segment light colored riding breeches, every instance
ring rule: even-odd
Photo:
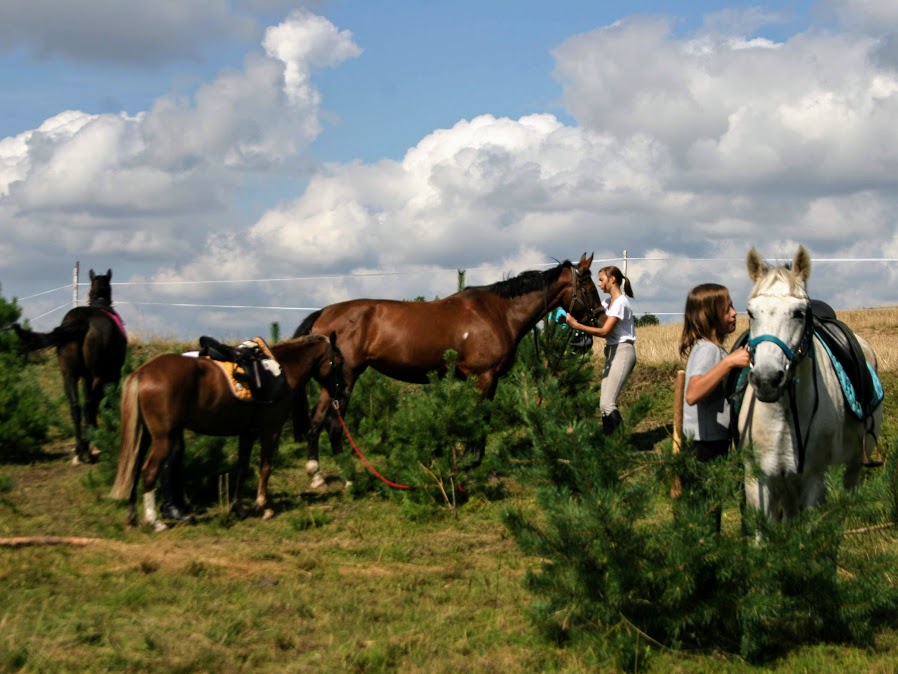
[[[636,363],[636,353],[634,344],[630,342],[622,342],[615,345],[606,345],[605,350],[606,361],[602,376],[600,399],[600,408],[603,416],[607,416],[617,409],[617,400]]]

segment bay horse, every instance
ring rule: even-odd
[[[240,494],[254,442],[259,438],[261,447],[260,472],[255,506],[263,511],[263,519],[269,519],[273,513],[267,507],[267,487],[273,460],[285,421],[294,408],[306,410],[306,418],[294,416],[300,432],[309,427],[306,385],[312,377],[334,398],[339,398],[345,385],[343,358],[335,344],[336,336],[314,335],[273,344],[269,349],[287,379],[281,394],[269,403],[255,403],[238,399],[222,369],[211,359],[172,354],[160,355],[143,364],[126,379],[122,395],[120,456],[111,498],[130,500],[129,522],[137,524],[136,502],[139,472],[143,482],[144,520],[158,532],[167,527],[157,516],[154,488],[161,469],[171,454],[183,453],[185,429],[201,434],[216,436],[239,436],[238,459],[232,507],[239,511]]]
[[[748,345],[752,364],[738,418],[740,443],[749,446],[761,475],[751,466],[747,466],[746,495],[748,505],[762,511],[773,522],[793,517],[802,509],[814,507],[824,497],[824,477],[829,465],[846,465],[843,482],[846,489],[856,487],[868,448],[875,445],[882,427],[882,404],[858,416],[846,402],[839,376],[813,319],[812,307],[816,302],[809,299],[806,283],[811,271],[810,256],[802,245],[790,265],[770,268],[752,247],[745,262],[754,285],[747,306],[750,325]],[[863,367],[875,373],[877,365],[876,355],[865,340],[855,335]]]
[[[97,414],[107,384],[118,386],[127,351],[127,337],[122,320],[112,306],[111,269],[105,274],[96,274],[91,268],[89,275],[91,283],[88,306],[76,307],[66,313],[60,325],[49,333],[40,333],[21,328],[18,324],[12,326],[19,337],[24,353],[50,347],[55,347],[74,426],[76,445],[75,463],[96,461],[98,452],[90,449],[86,431],[88,427],[97,428]],[[84,399],[83,408],[79,396],[79,383],[83,384]]]
[[[358,299],[332,304],[307,316],[293,335],[335,333],[342,352],[347,385],[343,399],[336,402],[345,414],[353,386],[358,378],[369,366],[389,377],[409,383],[426,384],[430,372],[446,373],[444,354],[451,349],[457,353],[456,374],[461,378],[473,378],[484,399],[493,399],[500,378],[513,367],[517,347],[524,336],[553,309],[563,307],[581,321],[604,322],[604,309],[590,271],[593,256],[583,254],[576,265],[567,260],[545,271],[525,271],[517,276],[490,285],[467,287],[445,298],[432,301],[402,301],[382,299]],[[342,427],[334,417],[332,398],[327,391],[322,391],[311,419],[311,426],[307,435],[308,459],[306,470],[315,488],[324,484],[319,463],[319,435],[325,422],[334,454],[342,450]]]

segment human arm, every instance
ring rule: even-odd
[[[568,326],[572,328],[586,333],[592,336],[604,338],[612,331],[618,322],[618,318],[614,316],[607,316],[604,323],[601,327],[595,327],[586,325],[579,322],[570,314],[565,314],[565,320]]]
[[[744,347],[740,347],[722,359],[708,371],[702,374],[692,375],[686,383],[685,402],[689,405],[694,405],[714,391],[733,368],[747,367],[750,363],[750,356],[748,350]]]

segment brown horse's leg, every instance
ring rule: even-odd
[[[257,496],[255,503],[256,508],[263,510],[263,520],[270,519],[274,514],[273,510],[267,507],[267,496],[268,484],[272,468],[273,458],[279,445],[280,437],[280,428],[273,431],[267,431],[262,433],[260,442],[261,446],[260,451],[260,472],[258,485]]]
[[[242,514],[240,503],[241,492],[245,478],[249,468],[249,462],[252,448],[258,434],[251,431],[246,431],[239,436],[237,470],[231,507],[233,512],[238,515]]]
[[[319,457],[319,439],[323,424],[331,411],[331,400],[326,391],[322,390],[311,420],[311,424],[307,436],[307,457],[306,472],[312,480],[312,487],[317,488],[324,485],[324,480],[320,470]]]
[[[183,461],[185,449],[183,429],[172,443],[170,455],[163,463],[161,470],[161,477],[163,496],[161,510],[163,518],[178,521],[188,521],[192,520],[184,495],[183,474]]]
[[[167,528],[157,514],[155,499],[155,487],[162,465],[168,457],[174,440],[169,434],[154,437],[146,461],[143,466],[141,473],[143,484],[144,506],[144,521],[154,527],[155,531],[161,531]]]

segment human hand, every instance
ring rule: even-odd
[[[569,327],[574,328],[576,323],[577,325],[578,323],[574,317],[570,314],[565,314],[564,319],[566,323]]]
[[[727,356],[727,361],[728,359],[731,368],[739,367],[740,368],[748,367],[751,363],[751,357],[747,348],[743,346],[735,350]]]

